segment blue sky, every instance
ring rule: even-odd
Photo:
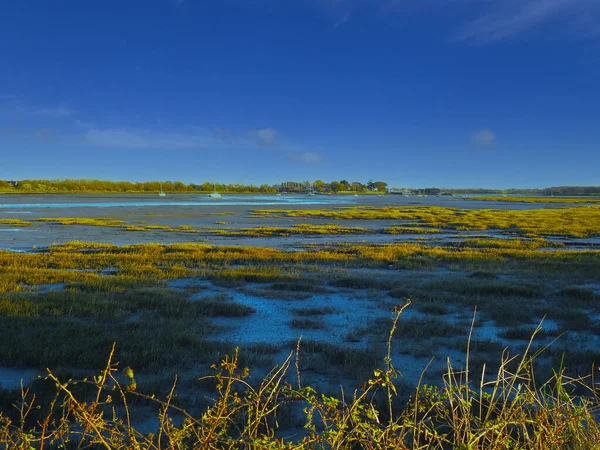
[[[395,186],[488,187],[533,187],[599,184],[600,148],[600,0],[3,0],[0,6],[0,179],[41,178],[161,179],[194,182],[209,180],[237,183],[272,183],[283,180],[382,179]]]

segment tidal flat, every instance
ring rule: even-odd
[[[113,345],[120,367],[134,367],[138,392],[164,397],[177,376],[177,406],[200,415],[210,403],[212,387],[198,380],[216,363],[239,348],[239,365],[251,368],[250,382],[258,382],[292,352],[298,351],[296,363],[304,384],[330,395],[354,391],[385,363],[395,308],[412,301],[398,321],[389,355],[401,375],[394,383],[405,403],[420,383],[438,385],[451,360],[454,367],[466,367],[468,342],[470,370],[477,376],[499,370],[503,354],[536,353],[536,376],[547,379],[559,365],[569,377],[586,376],[600,361],[600,263],[598,207],[467,201],[441,198],[365,197],[236,197],[215,202],[178,195],[175,205],[133,196],[103,199],[77,196],[56,197],[0,196],[0,248],[0,388],[0,404],[9,408],[19,394],[18,374],[39,399],[50,397],[52,382],[44,378],[48,367],[61,379],[84,379],[102,370]],[[285,424],[290,429],[301,427],[303,422],[292,413]],[[138,405],[140,424],[151,408],[143,402]],[[533,344],[528,341],[541,323]]]
[[[216,201],[201,195],[173,195],[164,199],[147,195],[13,195],[0,195],[0,248],[22,251],[75,241],[105,242],[120,245],[130,245],[138,243],[182,243],[193,242],[217,245],[246,245],[288,249],[312,243],[350,242],[395,243],[424,239],[444,242],[471,237],[503,237],[512,235],[545,236],[554,240],[566,240],[567,245],[584,246],[600,244],[600,206],[588,205],[529,203],[507,203],[502,197],[497,201],[445,197],[361,196],[299,196],[288,195],[276,196],[226,195]]]

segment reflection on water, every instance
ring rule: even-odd
[[[341,204],[346,203],[352,203],[350,199],[339,200],[335,199],[295,196],[233,196],[224,196],[217,200],[206,197],[194,198],[184,201],[170,201],[166,200],[156,201],[123,200],[119,201],[107,201],[49,203],[14,203],[0,204],[0,209],[50,208],[97,208],[120,207],[149,207],[172,206],[227,206],[246,205],[250,206],[263,205],[285,205],[294,204],[315,205],[333,203]]]

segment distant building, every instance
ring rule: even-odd
[[[393,187],[387,189],[387,192],[391,194],[405,195],[409,195],[412,191],[412,189],[411,188],[401,187]]]

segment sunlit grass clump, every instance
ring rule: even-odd
[[[345,227],[334,224],[324,225],[297,224],[291,227],[272,227],[266,226],[260,227],[233,229],[216,229],[210,230],[216,234],[230,236],[259,237],[285,236],[300,235],[328,235],[351,234],[363,234],[373,232],[370,229],[361,227]]]
[[[26,226],[30,226],[32,223],[28,221],[24,221],[19,219],[8,219],[4,218],[6,219],[0,219],[0,225],[22,226],[24,227]]]
[[[429,234],[429,233],[433,234],[442,232],[442,230],[438,228],[419,227],[397,226],[393,226],[383,229],[382,231],[387,234]]]
[[[364,267],[433,268],[441,264],[469,270],[511,268],[515,270],[559,271],[572,265],[582,272],[600,270],[600,250],[579,251],[569,250],[545,251],[539,249],[557,245],[543,240],[476,239],[444,245],[431,245],[415,243],[383,244],[338,244],[300,251],[287,251],[257,247],[232,247],[197,244],[143,244],[124,246],[108,244],[75,242],[50,247],[47,251],[37,251],[33,253],[17,253],[0,250],[0,293],[18,292],[35,285],[65,283],[81,283],[92,284],[102,282],[117,284],[122,280],[134,279],[156,281],[193,276],[205,276],[214,278],[238,276],[245,277],[244,272],[251,269],[257,274],[264,272],[266,278],[279,278],[272,270],[285,271],[290,277],[302,270],[319,270],[318,267]],[[116,275],[103,275],[102,270],[116,269]]]
[[[70,225],[91,226],[117,228],[126,231],[136,231],[140,232],[155,231],[176,232],[193,233],[197,233],[200,231],[192,227],[184,225],[174,228],[167,225],[161,225],[131,224],[119,219],[109,218],[94,218],[73,217],[69,218],[41,218],[33,219],[37,222],[52,223],[63,225]]]

